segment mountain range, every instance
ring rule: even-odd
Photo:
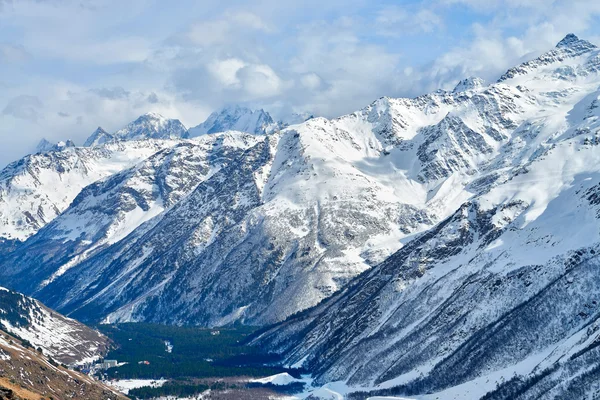
[[[99,128],[83,146],[47,146],[0,171],[0,283],[35,297],[61,312],[89,323],[137,321],[215,326],[238,322],[268,326],[252,340],[283,357],[285,364],[310,369],[316,386],[336,383],[352,398],[398,395],[423,399],[482,398],[490,399],[581,398],[600,391],[598,362],[600,281],[597,277],[600,246],[600,49],[570,33],[552,50],[509,70],[491,85],[475,77],[464,79],[451,91],[441,90],[414,98],[381,98],[359,111],[333,119],[313,118],[294,125],[275,123],[268,113],[232,107],[212,114],[205,123],[188,130],[179,122],[148,113],[112,135]]]
[[[353,393],[348,398],[397,395],[410,398],[429,399],[483,398],[488,399],[560,399],[593,398],[600,391],[598,345],[600,341],[598,303],[600,287],[598,276],[600,243],[599,218],[600,157],[599,84],[600,50],[590,43],[569,35],[554,50],[508,71],[499,82],[475,91],[501,90],[507,94],[516,89],[513,105],[501,113],[512,128],[502,133],[501,145],[489,152],[498,154],[476,168],[478,177],[464,188],[472,194],[449,216],[427,231],[417,235],[394,255],[362,275],[321,304],[263,332],[255,341],[283,355],[288,364],[307,367],[313,373],[316,385],[342,381]]]

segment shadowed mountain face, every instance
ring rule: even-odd
[[[288,128],[246,132],[205,133],[189,140],[182,133],[153,139],[155,124],[131,123],[123,140],[38,154],[9,167],[0,175],[10,190],[1,198],[13,215],[33,215],[31,205],[53,190],[41,183],[34,193],[18,191],[18,178],[46,182],[45,173],[63,179],[81,176],[82,164],[89,179],[55,203],[56,212],[35,226],[14,222],[0,249],[0,282],[35,296],[60,311],[87,321],[145,321],[213,326],[238,321],[254,324],[277,323],[300,311],[308,310],[265,332],[258,342],[282,354],[290,364],[303,364],[316,373],[317,382],[343,381],[351,385],[412,395],[465,388],[481,396],[516,374],[528,379],[553,367],[552,374],[567,373],[555,364],[582,352],[595,340],[595,269],[598,242],[598,186],[600,182],[599,50],[590,43],[569,35],[548,53],[508,71],[497,83],[487,85],[475,77],[464,80],[451,92],[440,91],[412,99],[381,98],[362,110],[331,120],[318,117]],[[55,161],[79,156],[68,169]],[[103,154],[90,162],[86,154]],[[573,367],[573,380],[583,370]],[[29,166],[38,158],[44,167]]]

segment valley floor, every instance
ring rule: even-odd
[[[139,323],[102,325],[98,328],[113,341],[114,347],[104,359],[117,361],[118,366],[105,369],[98,367],[98,363],[91,366],[90,372],[110,386],[134,399],[270,399],[274,400],[292,399],[294,394],[303,392],[307,381],[300,378],[301,370],[291,370],[275,366],[278,358],[273,355],[264,354],[257,348],[244,345],[245,338],[255,330],[250,327],[241,327],[210,329],[191,327],[181,327]]]

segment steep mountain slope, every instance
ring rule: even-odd
[[[246,107],[236,105],[224,108],[211,114],[206,121],[193,128],[190,128],[189,133],[190,137],[194,137],[207,134],[230,131],[238,131],[257,134],[266,134],[279,126],[268,113],[263,110],[252,110]]]
[[[351,398],[362,399],[374,395],[396,395],[426,399],[536,399],[590,398],[598,393],[600,326],[598,307],[600,284],[598,277],[600,242],[598,190],[600,186],[600,114],[598,110],[600,53],[595,46],[570,34],[552,51],[507,72],[493,88],[510,87],[518,89],[532,105],[524,110],[528,117],[516,125],[492,162],[474,164],[468,156],[435,158],[440,152],[453,155],[447,139],[435,147],[434,166],[421,171],[420,177],[440,176],[455,167],[478,168],[481,176],[466,187],[474,194],[447,219],[415,238],[387,260],[355,279],[345,288],[321,304],[263,332],[255,341],[284,355],[286,363],[305,366],[313,371],[317,385],[341,380],[356,392]],[[479,143],[477,156],[489,150],[464,129],[463,148]],[[456,132],[460,125],[449,119],[441,133]]]
[[[234,160],[259,139],[254,135],[238,133],[232,134],[226,133],[208,136],[196,141],[180,141],[172,147],[160,151],[135,166],[96,182],[82,190],[67,210],[13,252],[0,257],[6,267],[0,274],[5,278],[10,277],[11,284],[33,293],[55,280],[71,268],[126,237],[138,227],[171,207],[182,199],[198,185]]]
[[[84,187],[100,179],[125,169],[162,149],[173,145],[173,141],[155,140],[110,143],[92,148],[67,147],[43,153],[32,154],[10,164],[0,172],[0,238],[11,240],[24,240],[36,232],[67,208],[71,202]]]
[[[0,333],[0,398],[10,400],[74,399],[86,400],[95,399],[110,400],[127,399],[123,395],[83,374],[61,367],[36,350],[26,346],[26,342],[4,333]]]
[[[36,349],[41,348],[44,354],[59,362],[67,364],[80,363],[101,357],[108,351],[109,341],[104,335],[58,313],[49,309],[39,302],[35,300],[4,288],[0,288],[0,330],[27,341]]]

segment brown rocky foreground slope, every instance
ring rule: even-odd
[[[21,340],[0,331],[0,400],[6,399],[17,400],[61,400],[65,399],[96,400],[115,400],[126,399],[125,397],[90,377],[63,367],[41,353],[31,348],[26,348]]]

